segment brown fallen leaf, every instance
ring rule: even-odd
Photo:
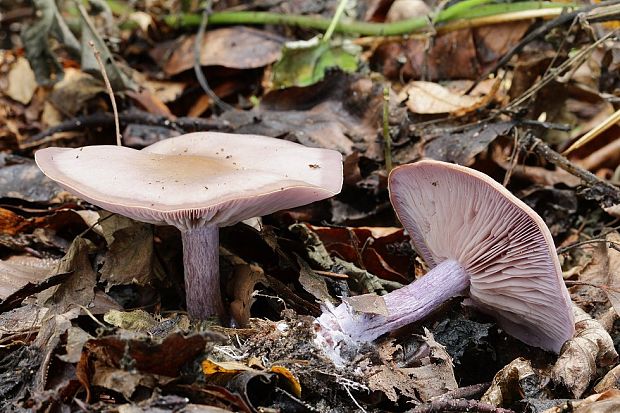
[[[595,394],[584,399],[571,401],[569,407],[568,402],[544,411],[543,413],[563,413],[569,411],[576,413],[614,413],[620,411],[620,390],[615,389],[611,389],[599,394]]]
[[[80,306],[87,307],[93,302],[95,295],[94,289],[97,281],[95,272],[89,258],[89,254],[95,251],[95,247],[91,241],[81,237],[76,237],[70,247],[66,254],[56,265],[53,270],[53,274],[71,273],[62,284],[53,287],[43,292],[39,293],[38,302],[43,305],[48,307],[53,314],[61,314],[65,313],[71,309]]]
[[[243,26],[235,26],[227,28],[212,30],[206,33],[202,43],[200,62],[202,66],[221,66],[234,69],[247,69],[263,67],[274,62],[280,57],[280,49],[285,40],[276,34]],[[169,77],[194,67],[194,50],[195,36],[183,37],[178,41],[155,48],[151,54],[157,62],[166,55],[171,54],[165,61],[163,69]]]
[[[578,251],[581,264],[581,268],[578,272],[578,279],[575,283],[576,285],[570,288],[571,294],[577,298],[577,302],[593,303],[598,302],[603,302],[608,299],[619,316],[620,314],[620,252],[614,248],[610,247],[609,243],[620,244],[620,234],[615,231],[605,235],[606,242],[598,242],[585,245]]]
[[[255,300],[254,293],[257,284],[261,283],[265,285],[269,284],[261,267],[255,264],[250,264],[239,257],[221,248],[223,252],[221,256],[229,262],[232,267],[232,273],[227,286],[227,294],[231,299],[229,307],[231,315],[240,328],[247,327],[251,315],[250,311],[251,307]]]
[[[414,367],[400,367],[395,360],[395,354],[401,349],[391,341],[381,344],[378,350],[384,364],[371,366],[365,373],[369,389],[383,392],[390,400],[396,402],[400,394],[412,400],[420,399],[425,402],[436,396],[441,395],[458,387],[453,371],[452,360],[443,346],[435,341],[431,332],[425,329],[425,336],[419,336],[423,350],[419,351],[420,356],[414,361],[420,366]]]
[[[597,377],[597,367],[605,367],[614,363],[618,358],[613,341],[609,334],[599,323],[578,307],[573,306],[576,332],[573,338],[564,345],[560,355],[551,372],[552,379],[557,383],[561,383],[568,388],[575,397],[579,398],[588,387],[591,381]]]
[[[406,105],[412,113],[423,114],[433,114],[450,113],[460,111],[469,111],[477,109],[483,100],[483,98],[460,94],[450,90],[439,84],[425,81],[413,81],[406,85],[399,95],[399,101],[406,101]]]
[[[45,279],[50,273],[50,268],[54,261],[49,261],[44,264],[45,260],[40,260],[42,265],[33,265],[19,264],[8,261],[4,261],[0,260],[0,300],[4,300],[10,295],[14,293],[28,283],[37,283]],[[0,207],[0,214],[2,210]]]
[[[26,105],[31,101],[38,86],[33,72],[27,59],[23,57],[19,57],[13,64],[8,74],[8,87],[5,93],[14,100]]]
[[[532,367],[530,361],[523,358],[517,358],[499,371],[494,377],[490,387],[481,398],[481,401],[496,406],[509,406],[513,403],[521,398],[523,394],[522,383],[527,383],[528,378],[535,377],[536,373]]]
[[[362,295],[344,298],[342,302],[346,302],[355,312],[370,314],[375,314],[387,317],[389,313],[385,300],[382,297],[375,294],[366,294]]]

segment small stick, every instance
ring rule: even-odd
[[[384,88],[383,95],[384,102],[383,103],[383,127],[384,149],[385,166],[388,173],[389,174],[393,166],[392,161],[392,157],[391,138],[389,128],[389,99],[390,101],[389,92],[389,86],[386,85]]]
[[[458,399],[453,399],[449,400],[439,400],[433,401],[419,405],[407,413],[427,413],[450,412],[468,412],[491,413],[516,413],[512,410],[498,407],[482,402],[474,400]]]
[[[115,99],[113,91],[108,77],[103,63],[101,59],[100,53],[97,49],[93,41],[89,41],[89,45],[92,49],[95,57],[97,61],[107,89],[111,102],[113,110],[116,132],[116,141],[118,146],[122,146],[120,128],[117,108]]]
[[[582,195],[589,199],[594,199],[604,206],[608,206],[620,204],[620,189],[607,182],[602,180],[592,173],[577,166],[572,163],[566,158],[551,148],[541,140],[535,137],[531,131],[527,131],[524,135],[521,142],[524,148],[535,153],[554,165],[564,170],[581,179],[589,188],[589,193],[582,193]]]
[[[608,117],[605,121],[598,125],[583,136],[575,142],[567,149],[561,154],[565,156],[571,152],[581,147],[591,140],[595,138],[601,134],[612,126],[620,122],[620,109],[615,112],[615,113]]]

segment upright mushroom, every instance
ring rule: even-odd
[[[414,247],[432,270],[418,280],[384,296],[388,316],[355,313],[346,303],[323,313],[317,321],[319,338],[334,346],[340,337],[360,342],[371,341],[383,334],[424,318],[442,303],[452,297],[460,295],[468,296],[471,303],[482,311],[495,317],[504,330],[527,344],[558,352],[565,341],[571,338],[574,332],[574,321],[570,298],[564,283],[551,235],[543,220],[531,209],[502,186],[486,175],[472,169],[442,162],[428,160],[397,167],[390,173],[389,188],[391,201],[401,222],[410,235]]]
[[[164,140],[140,150],[117,146],[91,146],[74,149],[66,148],[47,148],[36,152],[35,157],[38,166],[48,176],[67,190],[100,207],[143,222],[174,225],[182,231],[187,308],[191,317],[204,318],[217,315],[223,320],[226,314],[221,297],[218,254],[219,244],[218,227],[231,225],[249,218],[303,205],[330,197],[340,192],[342,184],[342,162],[340,153],[332,150],[305,147],[288,141],[263,136],[200,132]]]

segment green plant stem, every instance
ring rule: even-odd
[[[287,15],[265,12],[218,12],[211,15],[208,24],[215,25],[244,24],[253,25],[260,25],[269,24],[295,26],[320,30],[327,30],[332,20],[312,16],[298,15]],[[373,36],[384,36],[401,35],[423,30],[428,26],[428,20],[425,16],[412,19],[388,23],[344,22],[337,22],[333,32]],[[546,8],[561,8],[572,7],[572,4],[534,1],[523,1],[525,2],[512,3],[490,4],[459,11],[457,14],[459,18],[469,19],[519,11]],[[164,17],[164,21],[168,26],[188,28],[196,27],[201,23],[201,14],[179,14]],[[436,24],[454,20],[453,6],[438,13]]]
[[[323,37],[322,41],[328,43],[331,38],[333,34],[335,29],[341,18],[345,8],[348,0],[340,0],[339,4],[331,22],[328,28]]]

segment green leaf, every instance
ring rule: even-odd
[[[357,71],[360,48],[352,43],[345,41],[340,44],[324,42],[317,37],[305,41],[289,42],[284,46],[280,60],[275,63],[273,70],[273,83],[276,88],[283,88],[295,86],[302,87],[314,84],[322,80],[328,70],[336,68],[346,72],[353,72]]]

